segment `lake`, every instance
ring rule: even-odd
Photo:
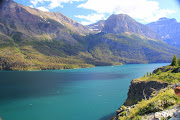
[[[158,64],[130,64],[119,66],[108,66],[91,68],[64,70],[33,71],[0,71],[0,115],[3,120],[106,120],[114,115],[116,110],[123,104],[127,97],[127,94],[131,80],[137,78],[141,77],[148,72],[151,72],[155,69],[159,67],[169,65],[166,63],[160,63]]]

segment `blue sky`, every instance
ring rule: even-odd
[[[180,5],[178,1],[180,1],[180,0],[14,0],[15,2],[28,6],[39,9],[44,11],[57,12],[57,11],[82,24],[86,25],[97,22],[97,21],[101,20],[106,19],[112,14],[119,14],[124,13],[122,14],[127,14],[139,22],[143,23],[144,24],[155,21],[162,17],[172,18],[176,18],[177,21],[180,22]]]

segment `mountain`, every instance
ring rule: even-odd
[[[180,54],[180,49],[175,48],[171,46],[160,40],[155,40],[148,38],[143,37],[135,34],[124,33],[118,34],[109,33],[105,34],[104,33],[100,33],[98,34],[89,36],[88,41],[89,46],[89,50],[88,50],[92,55],[95,58],[101,61],[112,63],[111,62],[117,63],[121,62],[122,63],[153,63],[170,62],[173,55],[175,54],[179,56]]]
[[[87,27],[80,24],[58,12],[45,12],[16,3],[12,0],[4,0],[0,7],[0,70],[36,70],[59,69],[66,69],[90,67],[102,65],[120,65],[123,63],[141,63],[164,62],[170,62],[175,53],[178,56],[180,56],[180,50],[166,44],[166,43],[159,39],[158,35],[147,27],[137,22],[127,15],[119,14],[121,15],[112,15],[105,21],[101,21],[97,24],[93,24],[95,26],[99,25],[100,32],[96,34]]]
[[[147,24],[147,26],[148,26],[158,33],[162,38],[165,42],[171,45],[173,45],[179,47],[180,47],[180,23],[175,20],[177,19],[172,18],[174,19],[169,19],[165,17],[161,18],[158,21]]]
[[[25,38],[30,40],[30,39],[34,38],[39,40],[43,39],[41,38],[47,35],[48,39],[62,40],[66,42],[74,43],[78,42],[71,36],[72,33],[79,34],[86,34],[89,32],[87,28],[80,24],[61,14],[62,13],[55,12],[53,13],[49,12],[45,12],[35,9],[25,6],[23,6],[14,2],[11,0],[5,0],[3,4],[0,9],[1,15],[0,13],[1,32],[9,36],[11,36],[22,33]],[[21,33],[16,33],[17,31]]]
[[[129,16],[125,14],[121,14],[117,15],[112,15],[105,21],[104,28],[103,27],[102,32],[109,33],[113,33],[115,34],[126,33],[124,32],[129,33],[136,34],[146,37],[153,39],[161,39],[159,35],[155,32],[153,31],[148,27],[144,25],[137,22]]]
[[[92,55],[93,57],[102,61],[112,61],[116,63],[120,62],[125,63],[149,63],[162,62],[166,62],[170,61],[174,53],[179,55],[180,50],[173,47],[160,40],[158,35],[149,28],[146,26],[137,22],[133,19],[127,15],[123,14],[119,14],[117,15],[113,15],[108,18],[105,22],[102,32],[95,35],[90,35],[88,41],[87,39],[89,46],[89,50],[88,50]],[[154,39],[157,38],[159,39]]]
[[[91,24],[87,26],[91,31],[100,32],[101,32],[102,28],[103,29],[105,22],[105,20],[101,20],[96,23],[92,24]]]
[[[56,12],[45,12],[15,3],[13,0],[4,0],[0,7],[0,65],[0,69],[14,70],[49,69],[60,69],[75,68],[91,66],[79,58],[77,58],[80,51],[84,51],[85,47],[82,45],[83,41],[83,37],[90,32],[86,27],[65,16],[60,13]]]

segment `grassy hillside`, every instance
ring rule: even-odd
[[[144,117],[146,114],[153,113],[164,110],[169,108],[173,108],[171,107],[179,104],[180,104],[180,98],[179,98],[174,94],[174,90],[171,88],[169,88],[159,91],[157,95],[156,96],[154,92],[154,97],[153,97],[148,100],[143,100],[139,102],[138,103],[134,108],[130,109],[129,114],[128,112],[128,115],[126,111],[123,112],[121,116],[119,116],[118,120],[137,120],[146,119],[146,117]],[[121,106],[125,109],[126,109],[126,106]]]
[[[163,83],[167,83],[170,85],[166,88],[164,88],[159,91],[154,90],[151,95],[149,99],[144,99],[140,101],[133,107],[129,110],[129,112],[126,111],[127,106],[122,105],[120,109],[122,110],[122,111],[118,117],[119,120],[130,120],[128,119],[138,120],[145,119],[145,116],[150,113],[154,113],[160,111],[167,110],[165,109],[170,109],[174,106],[176,106],[180,104],[180,98],[175,95],[174,92],[173,85],[180,82],[180,64],[175,66],[171,64],[170,66],[167,66],[156,69],[152,74],[150,73],[146,73],[148,74],[143,76],[145,77],[141,77],[134,82],[139,81],[144,81],[148,82],[151,81],[155,81]],[[179,61],[178,59],[177,61]]]

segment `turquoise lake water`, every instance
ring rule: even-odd
[[[3,120],[106,120],[114,115],[116,110],[120,107],[127,98],[127,94],[131,80],[137,78],[141,77],[148,72],[152,72],[156,68],[168,65],[167,63],[162,63],[158,64],[131,64],[119,66],[110,66],[90,68],[67,70],[58,70],[21,72],[15,71],[0,71],[0,115]]]

